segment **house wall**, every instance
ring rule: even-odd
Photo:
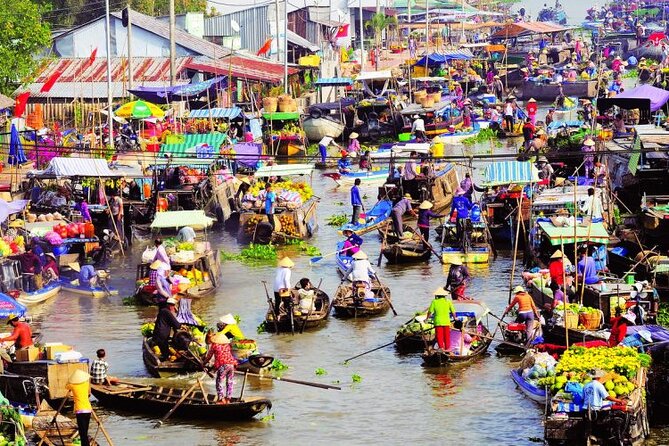
[[[204,38],[219,44],[235,41],[235,37],[239,37],[240,47],[254,53],[263,45],[268,37],[271,37],[271,33],[269,19],[269,6],[261,6],[218,16],[205,18],[204,25]],[[238,33],[232,30],[231,20],[235,20],[240,27],[240,31]]]

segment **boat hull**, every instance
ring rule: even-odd
[[[315,118],[310,117],[303,121],[303,128],[307,138],[311,141],[320,141],[322,138],[327,136],[335,139],[341,136],[345,128],[343,123],[334,121],[323,117]]]
[[[422,242],[411,242],[411,245],[399,243],[390,246],[384,249],[382,252],[389,264],[408,264],[428,261],[432,253],[429,248],[423,247]]]
[[[37,291],[29,293],[21,292],[17,300],[20,303],[24,305],[34,305],[45,301],[55,296],[59,293],[61,289],[61,285],[57,282],[48,285]]]
[[[472,362],[486,353],[493,339],[482,339],[480,343],[477,347],[472,349],[470,354],[463,356],[450,354],[447,352],[442,352],[431,348],[427,350],[422,354],[423,364],[424,367],[437,367],[446,366],[454,364],[463,364]],[[483,335],[490,338],[490,333],[484,326],[480,326]]]
[[[450,248],[442,251],[442,259],[444,263],[451,263],[455,260],[458,260],[464,263],[475,264],[485,264],[489,263],[490,251],[488,247],[483,248],[470,248],[466,253],[463,250]]]
[[[107,287],[107,289],[100,287],[87,287],[74,284],[70,281],[65,279],[66,280],[61,281],[61,289],[66,292],[90,297],[95,298],[101,298],[105,297],[109,295],[118,295],[118,290],[111,287]]]
[[[520,91],[523,99],[533,98],[539,101],[554,101],[559,94],[560,88],[560,84],[541,84],[527,81],[522,84]],[[588,81],[562,82],[562,87],[564,95],[568,97],[583,97],[594,98],[597,94],[596,81]]]
[[[521,391],[529,398],[534,401],[538,403],[545,404],[547,395],[545,389],[540,388],[533,385],[523,378],[521,373],[516,370],[511,370],[511,376],[513,380]]]

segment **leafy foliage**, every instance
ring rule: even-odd
[[[32,75],[38,63],[32,56],[48,44],[51,38],[49,25],[41,21],[41,14],[46,10],[30,0],[17,0],[11,2],[11,6],[7,3],[0,13],[0,61],[0,92],[10,95],[15,89],[16,85]]]

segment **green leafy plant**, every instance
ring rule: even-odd
[[[280,360],[278,359],[274,359],[270,367],[271,370],[276,371],[283,371],[289,368],[289,366],[285,364]]]
[[[266,422],[272,421],[276,418],[275,417],[274,413],[271,413],[261,418],[260,421],[263,422],[268,423]]]
[[[352,382],[354,383],[358,383],[362,381],[362,378],[360,374],[354,373],[352,376]]]
[[[465,145],[471,145],[479,143],[487,142],[492,139],[497,140],[498,138],[497,133],[495,130],[488,128],[484,129],[481,129],[477,135],[466,138],[461,142]],[[496,144],[500,144],[499,142]]]
[[[127,296],[122,299],[122,304],[125,306],[133,306],[138,305],[141,303],[136,299],[135,295],[129,295],[131,296]]]
[[[257,334],[267,333],[266,326],[267,322],[265,321],[263,321],[256,329]]]
[[[340,227],[341,226],[347,223],[350,219],[349,215],[343,214],[336,214],[331,216],[326,219],[326,224],[330,226]]]
[[[317,368],[315,371],[315,374],[319,376],[326,375],[327,375],[327,371],[325,369],[321,368]]]

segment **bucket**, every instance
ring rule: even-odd
[[[625,275],[625,283],[628,284],[633,285],[636,283],[635,276],[635,272],[631,272]]]
[[[262,100],[264,112],[269,113],[274,113],[277,111],[278,99],[274,97],[266,97]]]

